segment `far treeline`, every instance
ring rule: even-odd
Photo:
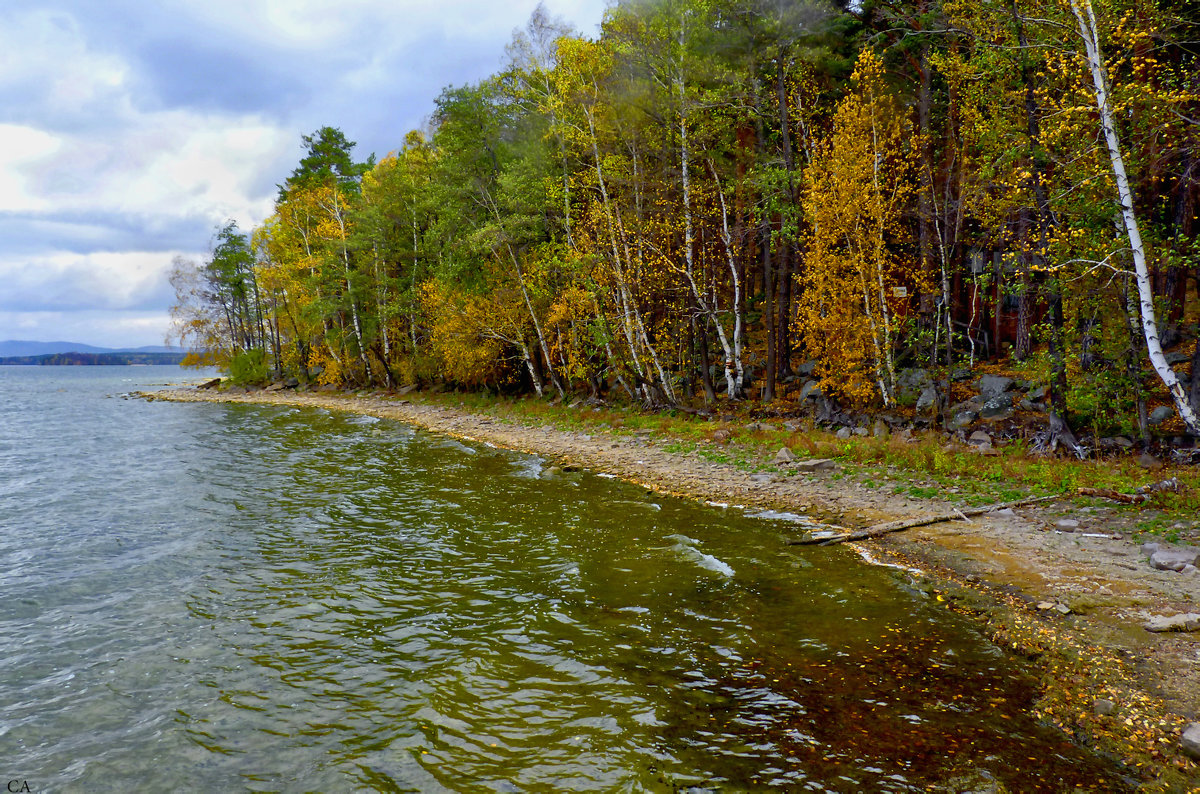
[[[622,396],[653,406],[793,398],[812,362],[823,397],[847,409],[892,408],[907,401],[897,374],[918,366],[945,380],[980,366],[1014,372],[1047,390],[1050,425],[1146,432],[1146,402],[1172,405],[1192,436],[1200,431],[1200,373],[1197,218],[1200,205],[1200,5],[1166,0],[939,0],[831,3],[817,0],[622,0],[606,13],[598,39],[580,37],[539,8],[508,48],[507,68],[478,84],[446,89],[433,107],[429,132],[408,132],[399,151],[359,163],[342,131],[327,126],[304,138],[307,153],[279,190],[273,217],[248,234],[231,222],[219,230],[208,262],[175,261],[175,336],[244,383],[278,377],[361,388],[443,380],[464,388]]]

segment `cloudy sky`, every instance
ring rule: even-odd
[[[0,339],[66,340],[111,347],[162,344],[173,295],[165,277],[173,256],[204,257],[216,226],[231,217],[247,231],[269,214],[276,184],[283,181],[301,157],[301,136],[326,125],[342,128],[362,158],[396,149],[408,130],[423,126],[442,87],[475,81],[499,70],[514,29],[524,27],[538,0],[75,0],[6,0],[0,4]],[[595,35],[607,0],[544,0],[545,9],[587,35]]]

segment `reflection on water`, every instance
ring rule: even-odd
[[[0,371],[0,503],[6,516],[0,538],[0,628],[10,640],[0,664],[0,754],[11,772],[43,788],[465,791],[743,789],[860,791],[965,790],[993,780],[1018,791],[1121,788],[1113,770],[1028,719],[1032,682],[1017,666],[954,617],[907,586],[907,573],[864,566],[847,550],[787,548],[780,538],[796,515],[757,516],[658,497],[604,478],[548,470],[534,457],[433,437],[390,422],[282,408],[144,403],[103,397],[120,390],[101,374],[34,378]]]

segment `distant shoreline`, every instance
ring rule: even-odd
[[[28,356],[20,356],[0,357],[0,365],[21,366],[132,366],[179,365],[186,354],[179,353],[118,352],[114,353],[72,353],[56,353]]]

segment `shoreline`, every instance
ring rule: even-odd
[[[1151,569],[1129,532],[1115,531],[1130,522],[1120,508],[1065,496],[1045,503],[959,521],[935,524],[851,545],[865,563],[918,569],[918,589],[978,623],[986,635],[1006,649],[1028,658],[1043,678],[1037,713],[1080,742],[1121,761],[1155,790],[1200,790],[1200,763],[1182,754],[1179,737],[1186,724],[1200,720],[1200,633],[1152,633],[1141,627],[1151,617],[1200,612],[1200,577]],[[259,391],[237,394],[191,388],[138,393],[147,400],[260,404],[310,407],[397,420],[437,433],[541,456],[555,463],[617,477],[658,493],[708,502],[797,513],[818,521],[853,528],[945,512],[949,503],[870,487],[830,471],[807,474],[757,473],[686,450],[653,432],[610,429],[581,432],[537,424],[520,424],[483,413],[378,393]]]

